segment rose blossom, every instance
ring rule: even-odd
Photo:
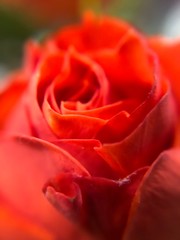
[[[173,102],[167,78],[162,71],[157,55],[153,52],[145,38],[127,23],[106,17],[97,18],[88,13],[81,24],[65,28],[48,37],[40,43],[30,41],[26,46],[24,63],[21,69],[10,77],[9,85],[2,90],[0,98],[3,113],[0,118],[2,133],[0,149],[0,183],[2,200],[9,209],[15,209],[20,216],[46,231],[55,239],[73,239],[76,233],[76,239],[84,239],[89,236],[80,229],[86,230],[93,239],[122,239],[124,234],[125,239],[132,239],[132,233],[137,235],[136,229],[143,227],[143,222],[138,220],[144,212],[139,210],[142,205],[146,207],[151,199],[153,204],[149,208],[153,212],[156,206],[156,202],[152,197],[145,194],[148,188],[161,191],[167,168],[171,159],[178,165],[177,158],[173,158],[173,153],[161,155],[155,163],[151,165],[161,152],[171,146],[174,133],[175,115]],[[158,172],[162,173],[157,180],[154,175]],[[142,203],[138,201],[138,196],[142,196]],[[178,172],[174,175],[168,175],[178,177]],[[167,159],[164,164],[163,159]]]

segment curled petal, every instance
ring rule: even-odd
[[[36,89],[36,92],[37,96],[35,95],[36,98],[40,107],[42,106],[44,95],[47,87],[55,78],[61,72],[64,59],[64,55],[59,51],[59,52],[47,54],[40,62],[36,72],[35,71],[34,81],[30,84],[33,86],[31,86],[33,90]]]
[[[120,239],[127,220],[127,217],[133,196],[143,176],[147,170],[147,168],[139,170],[131,175],[124,179],[115,181],[102,178],[84,177],[72,174],[61,174],[54,178],[48,181],[44,188],[44,192],[49,201],[61,212],[73,221],[77,222],[83,226],[93,235],[103,239],[111,239],[115,240]]]
[[[86,139],[93,138],[96,134],[96,133],[105,123],[105,121],[101,119],[93,117],[91,117],[80,115],[74,114],[76,115],[63,115],[59,114],[52,109],[47,102],[44,102],[44,113],[47,121],[51,127],[56,136],[67,139],[72,138],[82,138]]]
[[[115,142],[119,140],[119,138],[123,136],[124,132],[126,133],[129,127],[128,122],[129,124],[129,118],[130,114],[129,114],[125,111],[121,111],[121,112],[117,114],[107,121],[102,128],[98,131],[97,130],[96,138],[100,140],[103,144],[103,142],[108,143]]]
[[[119,175],[110,167],[104,159],[99,156],[94,148],[102,146],[101,145],[101,144],[98,140],[92,139],[63,139],[65,140],[60,139],[62,140],[57,140],[53,142],[61,148],[65,149],[68,152],[76,159],[87,169],[91,176],[96,177],[102,177],[112,179],[118,179]]]
[[[119,113],[119,112],[124,111],[130,112],[136,108],[138,103],[137,102],[135,99],[129,99],[127,100],[119,101],[112,104],[110,104],[97,108],[86,110],[88,109],[84,109],[84,106],[79,102],[73,103],[75,102],[62,102],[61,105],[61,110],[63,114],[74,114],[83,115],[87,116],[100,118],[106,120],[108,120]]]
[[[114,170],[119,172],[120,176],[124,176],[138,168],[151,164],[155,157],[156,158],[160,151],[160,149],[162,150],[171,144],[173,140],[173,134],[175,126],[175,114],[174,103],[171,98],[171,95],[168,91],[165,95],[146,117],[142,123],[128,136],[120,142],[109,144],[104,144],[100,147],[96,148],[97,152],[103,157]]]

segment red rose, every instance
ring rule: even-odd
[[[130,26],[123,22],[105,17],[97,18],[88,14],[82,24],[65,28],[46,39],[40,44],[32,42],[27,43],[24,65],[10,86],[16,93],[16,86],[23,86],[15,98],[17,104],[12,105],[10,91],[8,87],[2,92],[2,99],[3,103],[8,99],[9,105],[4,104],[6,118],[0,119],[2,130],[0,150],[0,183],[1,195],[9,207],[17,209],[20,215],[31,221],[59,239],[72,239],[75,233],[79,234],[78,226],[88,230],[93,239],[121,239],[125,229],[135,193],[141,182],[141,186],[138,191],[143,192],[148,180],[154,173],[154,167],[149,168],[158,155],[172,144],[175,119],[174,107],[166,77],[162,72],[156,54],[149,48],[147,40]],[[79,224],[73,226],[63,218],[61,214]],[[18,76],[23,76],[23,85],[17,84]],[[47,199],[56,207],[54,208],[48,203]],[[148,171],[146,178],[142,181],[143,176]],[[86,235],[81,235],[84,240]]]

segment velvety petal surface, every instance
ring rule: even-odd
[[[91,233],[96,238],[106,240],[104,239],[110,240],[108,239],[116,240],[120,239],[123,233],[132,199],[137,188],[143,176],[147,170],[147,168],[139,170],[126,178],[121,180],[114,181],[103,178],[85,177],[72,174],[61,174],[51,180],[45,185],[44,190],[46,196],[53,205],[61,212],[74,221],[77,222]]]
[[[177,66],[171,66],[172,70],[168,69],[169,63],[160,40],[147,40],[139,33],[126,23],[107,17],[96,17],[88,13],[84,18],[83,23],[65,28],[39,43],[31,41],[26,45],[26,50],[22,72],[12,77],[14,81],[0,93],[0,101],[2,108],[0,115],[0,127],[4,126],[0,138],[0,216],[0,233],[4,234],[7,238],[11,238],[13,233],[21,239],[27,234],[27,239],[43,237],[55,240],[84,240],[88,239],[99,240],[121,240],[126,226],[125,240],[149,240],[153,239],[168,240],[179,235],[177,224],[179,220],[179,191],[178,187],[179,172],[179,151],[170,151],[161,155],[154,164],[150,167],[158,155],[172,145],[176,120],[175,106],[167,79],[171,80],[175,92],[179,93],[178,86]],[[167,234],[158,231],[158,224],[165,229]],[[158,53],[159,57],[152,51],[151,47]],[[163,70],[159,64],[162,62]]]
[[[28,219],[20,215],[18,211],[13,210],[6,204],[1,201],[0,214],[0,239],[3,240],[10,240],[12,239],[17,240],[21,239],[34,240],[52,240],[54,239],[53,235],[41,227],[37,225],[30,220],[28,222]]]
[[[120,142],[109,144],[103,144],[102,146],[94,148],[101,156],[114,170],[119,172],[120,176],[125,176],[129,173],[134,171],[134,170],[152,163],[159,153],[160,150],[162,150],[172,144],[173,138],[173,134],[175,126],[176,120],[175,109],[174,104],[170,92],[165,95],[146,117],[142,123],[128,136]]]
[[[136,194],[131,210],[131,212],[123,240],[152,240],[156,239],[161,240],[167,240],[171,239],[175,240],[179,240],[180,232],[179,224],[180,220],[180,190],[179,186],[180,178],[180,151],[176,149],[177,150],[172,150],[162,153],[149,170],[144,178],[144,179]]]
[[[68,152],[87,169],[91,176],[96,177],[100,177],[112,179],[119,179],[119,173],[118,173],[111,168],[103,158],[98,154],[97,153],[95,149],[96,148],[101,146],[101,144],[98,140],[90,139],[68,139],[64,140],[57,140],[53,142],[55,144],[62,148]]]
[[[13,137],[1,138],[0,151],[0,193],[8,206],[13,208],[17,211],[19,216],[22,216],[28,220],[32,221],[37,227],[41,227],[55,236],[59,236],[59,239],[70,239],[73,234],[79,234],[77,229],[71,225],[68,221],[51,206],[43,195],[42,190],[45,183],[50,179],[62,172],[64,173],[68,172],[75,173],[82,176],[89,176],[88,172],[69,154],[54,145],[35,138],[30,138],[21,136],[23,137]]]

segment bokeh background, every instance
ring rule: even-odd
[[[122,18],[129,21],[139,29],[147,34],[165,35],[171,37],[176,37],[180,36],[180,2],[177,0],[131,0],[0,0],[0,78],[2,79],[5,74],[11,69],[17,68],[20,64],[22,56],[24,42],[29,38],[40,38],[50,31],[66,24],[77,22],[85,10],[92,10],[99,14],[99,13],[103,13]]]

